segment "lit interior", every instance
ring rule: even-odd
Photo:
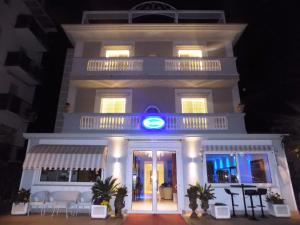
[[[100,109],[100,113],[125,113],[126,111],[126,98],[102,98],[101,101]]]
[[[182,113],[207,113],[207,99],[205,98],[182,98],[181,101],[182,109]]]
[[[128,50],[106,50],[105,55],[107,58],[114,57],[129,57],[130,55],[130,51]]]
[[[178,52],[178,57],[202,57],[202,50],[196,49],[179,49]]]
[[[153,197],[157,199],[156,206],[158,211],[177,211],[177,180],[176,157],[176,153],[171,151],[156,151],[157,160],[155,165],[153,162],[152,153],[151,151],[134,151],[133,154],[132,186],[132,211],[143,211],[152,210]],[[154,176],[153,171],[153,167],[156,168],[156,176]],[[155,185],[155,192],[153,189]],[[153,184],[153,181],[157,181]]]

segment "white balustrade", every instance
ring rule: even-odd
[[[183,130],[224,130],[228,129],[228,118],[225,116],[217,116],[209,115],[207,116],[202,114],[198,115],[187,114],[166,114],[166,125],[165,129],[170,131]],[[141,130],[141,115],[137,114],[131,114],[109,115],[107,114],[103,115],[99,115],[93,116],[82,116],[80,119],[80,129],[89,130]]]
[[[222,69],[221,62],[220,60],[200,59],[166,59],[165,62],[165,70],[168,71],[221,71]]]
[[[98,71],[142,71],[143,69],[143,60],[139,59],[113,59],[110,58],[106,59],[98,59],[88,60],[87,65],[87,71],[93,72]]]

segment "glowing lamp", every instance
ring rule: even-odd
[[[158,116],[149,116],[145,117],[142,121],[142,125],[145,129],[150,130],[158,130],[164,128],[166,123],[164,119],[162,117]]]

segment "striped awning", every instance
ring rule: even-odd
[[[97,170],[105,167],[106,157],[106,146],[82,145],[35,145],[27,152],[25,160],[23,164],[23,169],[40,169],[44,168],[55,169],[95,169]]]
[[[202,148],[205,151],[269,151],[273,150],[273,146],[271,145],[203,145]]]

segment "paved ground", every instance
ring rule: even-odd
[[[128,215],[123,225],[186,225],[186,223],[181,215],[177,214],[178,215],[166,214],[131,214],[129,215]]]
[[[183,220],[179,215],[130,215],[124,219],[110,218],[103,220],[98,219],[96,220],[92,219],[87,215],[80,215],[76,217],[70,216],[67,220],[63,214],[53,217],[49,215],[43,216],[38,215],[40,214],[33,214],[29,216],[0,216],[0,225],[170,225],[179,225],[184,224],[184,219],[188,225],[300,225],[300,215],[296,215],[289,219],[281,218],[277,218],[271,217],[264,219],[259,219],[259,221],[252,221],[242,217],[232,219],[228,220],[216,220],[209,216],[205,217],[201,217],[196,219],[191,219],[186,215],[183,216]]]
[[[87,215],[70,216],[68,219],[62,214],[57,216],[57,215],[53,216],[49,215],[41,216],[37,214],[33,214],[29,216],[9,216],[11,215],[4,216],[0,216],[0,225],[122,225],[124,220],[115,218],[101,219],[92,219]]]
[[[194,219],[191,219],[186,215],[183,216],[188,225],[300,225],[300,215],[295,215],[291,217],[293,218],[277,218],[269,216],[268,215],[268,218],[261,219],[263,218],[257,218],[260,220],[256,221],[250,220],[248,218],[240,217],[230,219],[226,220],[225,219],[221,220],[217,220],[211,217],[212,216],[207,216]]]

